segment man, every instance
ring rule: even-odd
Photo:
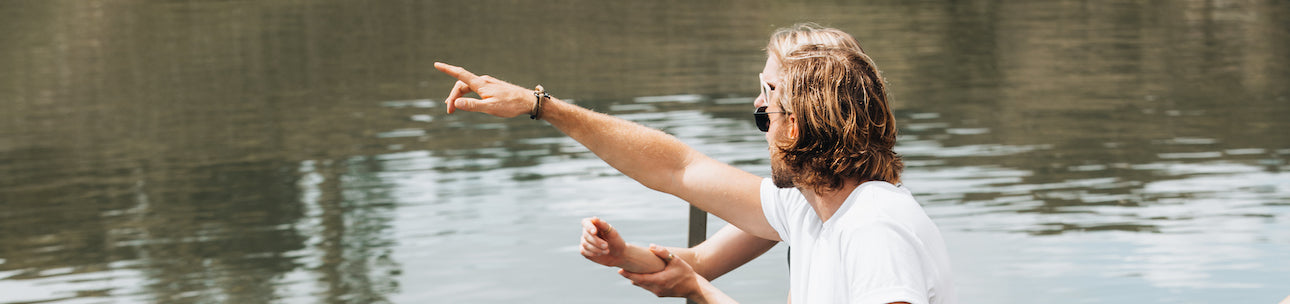
[[[617,170],[652,189],[672,194],[735,225],[744,232],[766,240],[788,242],[793,249],[790,270],[792,303],[955,303],[955,299],[945,246],[938,230],[907,191],[891,183],[899,183],[900,159],[893,151],[896,131],[882,80],[871,60],[863,53],[817,44],[810,44],[785,52],[772,49],[763,74],[765,96],[758,96],[756,116],[770,146],[772,179],[763,179],[703,155],[660,131],[568,104],[546,95],[540,87],[534,92],[487,76],[479,76],[459,67],[436,62],[436,68],[459,79],[446,100],[449,114],[459,109],[509,118],[523,114],[545,120],[586,147]],[[701,303],[731,303],[735,302],[700,276],[690,276],[684,286],[675,288],[681,295]],[[687,263],[658,248],[652,252],[667,261],[666,267],[694,273]],[[469,92],[479,93],[480,98],[461,97]]]
[[[625,243],[605,221],[594,218],[583,219],[582,254],[590,260],[606,266],[623,268],[620,274],[632,280],[634,284],[661,296],[680,296],[683,294],[672,289],[692,275],[687,273],[663,272],[663,263],[646,249]],[[708,280],[713,280],[765,253],[778,242],[759,238],[728,224],[706,241],[692,248],[665,248],[669,252],[680,258],[693,267],[694,272]],[[813,24],[801,24],[793,27],[781,29],[773,34],[766,48],[768,61],[762,75],[778,76],[778,71],[770,67],[779,67],[784,54],[807,45],[818,45],[846,49],[851,52],[864,53],[859,44],[851,35],[836,29],[822,28]],[[756,107],[765,106],[771,90],[762,78],[758,80],[762,91],[754,103]]]

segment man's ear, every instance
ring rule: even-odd
[[[788,135],[790,139],[797,140],[799,133],[795,115],[790,115],[787,116],[788,131]]]

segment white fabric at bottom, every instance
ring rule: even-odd
[[[908,190],[885,182],[871,181],[859,185],[827,222],[823,222],[798,189],[778,189],[769,178],[760,185],[763,210],[768,221],[790,247],[790,290],[793,304],[834,303],[878,303],[907,302],[915,304],[952,304],[957,302],[953,284],[949,257],[939,230]]]

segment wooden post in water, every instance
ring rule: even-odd
[[[689,209],[688,247],[693,247],[706,240],[707,213],[704,211],[692,205],[691,205]],[[687,299],[687,304],[696,304],[696,303]]]

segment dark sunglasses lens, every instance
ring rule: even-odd
[[[759,107],[756,112],[753,113],[756,125],[760,131],[764,132],[768,132],[769,122],[768,114],[765,112],[768,107]]]

